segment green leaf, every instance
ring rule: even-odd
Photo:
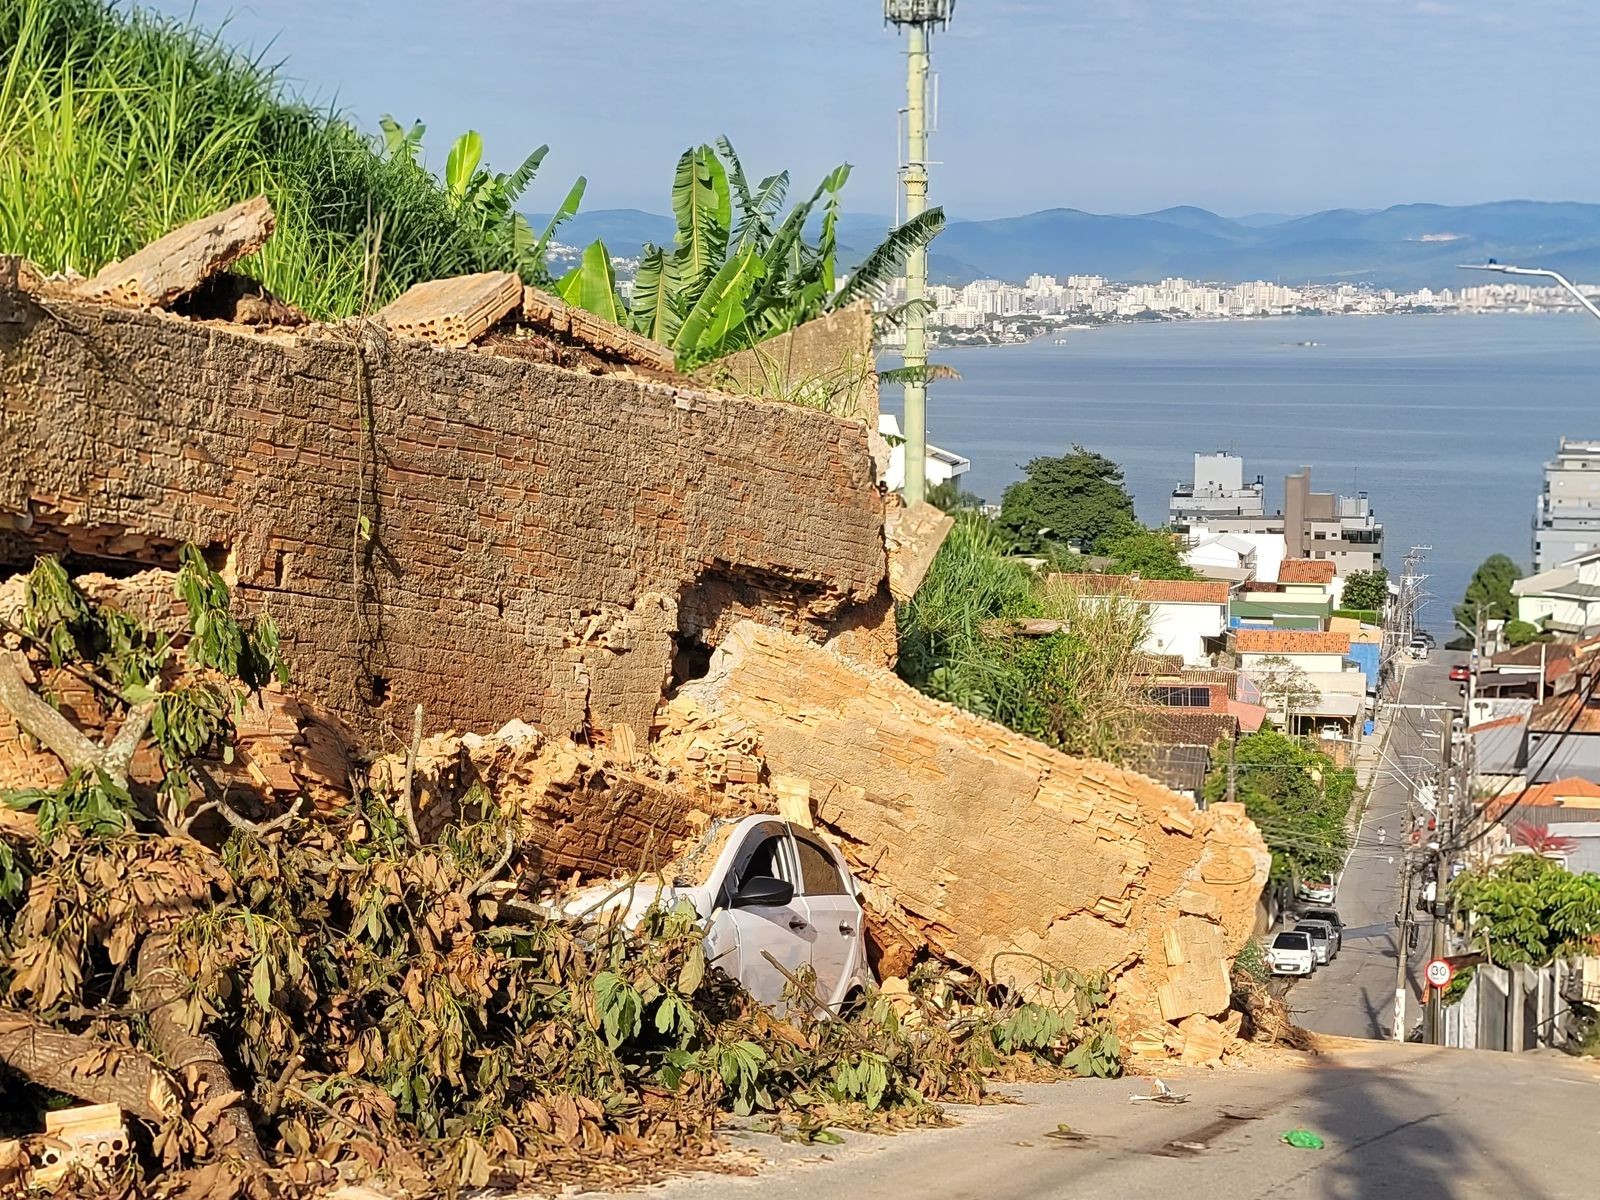
[[[672,344],[674,350],[691,365],[715,357],[725,349],[724,344],[730,332],[743,321],[745,312],[743,301],[765,271],[764,262],[753,249],[741,256],[726,262],[704,289],[695,305],[685,318]]]
[[[685,286],[691,289],[714,275],[726,254],[732,213],[726,172],[710,147],[702,146],[684,151],[677,166],[672,192],[672,203],[677,222],[675,244],[681,278]]]
[[[834,297],[830,307],[841,308],[862,299],[875,299],[884,292],[900,273],[913,250],[926,248],[944,227],[945,221],[942,208],[935,207],[907,221],[896,228],[858,264],[844,285]]]
[[[251,993],[257,1004],[263,1009],[271,1007],[272,983],[269,962],[264,951],[256,958],[251,976]]]
[[[458,204],[467,198],[468,192],[482,159],[483,142],[480,134],[470,129],[456,140],[448,155],[445,170],[445,183],[448,194]]]
[[[673,301],[679,282],[676,260],[659,247],[648,244],[644,248],[635,278],[631,307],[632,326],[637,332],[664,345],[670,345],[681,323],[681,317]]]
[[[503,180],[502,189],[508,201],[514,202],[532,181],[549,149],[547,144],[539,147],[525,158],[523,162]]]
[[[564,301],[615,323],[620,323],[621,309],[617,295],[613,267],[604,243],[597,240],[585,249],[580,266],[567,273],[557,285],[557,292]]]
[[[577,213],[586,189],[586,177],[579,176],[569,190],[566,197],[548,222],[532,251],[531,258],[542,267],[548,247],[554,235],[561,225]]]

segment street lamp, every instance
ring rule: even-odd
[[[1600,320],[1600,309],[1569,280],[1559,272],[1541,268],[1526,268],[1499,263],[1492,260],[1483,264],[1459,264],[1459,269],[1479,270],[1511,275],[1547,278],[1556,282],[1570,294],[1593,316]]]

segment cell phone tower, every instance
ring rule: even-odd
[[[884,0],[885,21],[907,34],[907,89],[905,159],[899,168],[907,221],[926,211],[928,189],[928,85],[930,69],[929,46],[932,30],[948,25],[956,0]],[[925,299],[928,268],[926,247],[913,248],[906,262],[906,307],[904,362],[909,374],[904,386],[904,468],[903,499],[908,506],[924,500],[926,488],[926,379],[917,375],[927,367]]]

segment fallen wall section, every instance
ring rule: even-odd
[[[666,711],[665,753],[674,737],[753,745],[769,773],[806,781],[818,820],[838,836],[864,879],[895,901],[934,950],[1001,981],[1021,983],[1038,976],[1034,955],[1051,963],[1112,973],[1116,1007],[1136,1021],[1221,1013],[1229,1004],[1228,962],[1250,935],[1256,902],[1271,867],[1267,848],[1239,805],[1218,805],[1198,813],[1192,802],[1135,773],[1095,761],[1072,758],[916,692],[887,671],[863,667],[832,651],[748,621],[737,626],[714,655],[708,676],[684,687]]]

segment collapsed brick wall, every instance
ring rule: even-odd
[[[72,552],[97,565],[122,558],[170,565],[177,544],[192,540],[229,562],[244,602],[277,618],[296,683],[375,744],[379,731],[407,729],[413,702],[425,704],[428,728],[490,729],[517,715],[554,732],[629,728],[641,744],[675,657],[700,658],[737,621],[752,614],[809,637],[839,636],[859,655],[887,662],[894,642],[882,529],[883,509],[862,424],[799,408],[690,390],[618,374],[590,374],[478,351],[448,351],[350,328],[267,333],[33,295],[0,282],[0,561],[20,564],[40,550]]]
[[[1216,805],[1204,812],[1151,779],[1098,761],[1070,757],[915,691],[888,671],[862,666],[824,648],[748,622],[736,627],[714,656],[708,676],[682,688],[665,713],[667,735],[716,740],[718,729],[758,746],[767,771],[806,783],[818,819],[839,837],[861,876],[904,909],[933,950],[1005,982],[1036,979],[1038,961],[1112,973],[1117,1008],[1130,1019],[1176,1021],[1226,1010],[1231,994],[1226,966],[1252,932],[1255,905],[1271,868],[1267,848],[1239,805]]]

